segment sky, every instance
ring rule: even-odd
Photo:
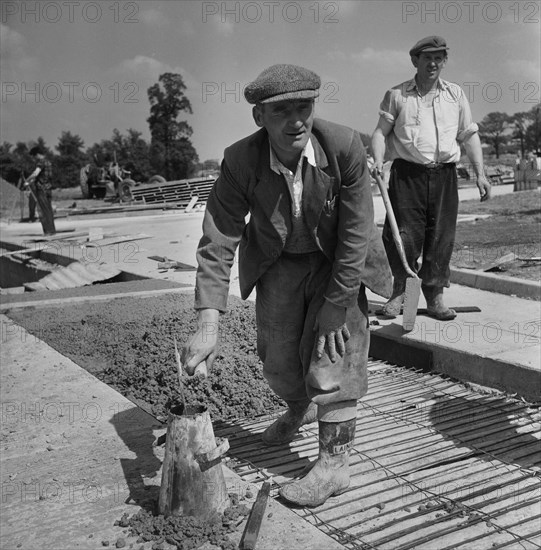
[[[480,121],[487,113],[498,111],[510,114],[529,110],[540,101],[541,1],[468,1],[430,2],[387,0],[210,1],[196,0],[91,1],[77,0],[39,1],[1,0],[0,57],[0,142],[31,142],[42,136],[53,150],[63,130],[81,136],[86,147],[112,136],[115,127],[123,133],[132,127],[149,140],[147,90],[165,72],[181,73],[193,111],[184,117],[193,129],[192,141],[201,161],[222,158],[224,148],[256,130],[250,107],[241,92],[265,68],[276,63],[292,63],[306,67],[321,75],[322,85],[315,115],[371,134],[377,122],[379,104],[386,90],[415,75],[408,51],[420,38],[431,35],[444,36],[450,49],[448,61],[441,78],[461,84],[470,100],[474,119]]]

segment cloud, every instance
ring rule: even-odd
[[[154,30],[165,30],[172,25],[173,20],[169,18],[160,10],[150,8],[142,11],[138,14],[139,20],[145,25],[147,25]],[[184,36],[191,36],[195,35],[195,29],[192,21],[186,18],[182,18],[180,21],[174,20],[174,31]]]
[[[537,85],[539,90],[540,79],[539,66],[538,62],[522,59],[507,59],[504,64],[505,67],[512,76],[516,76],[519,82],[526,83],[531,82]],[[537,93],[537,97],[539,97],[539,93]]]
[[[22,78],[28,80],[35,77],[35,73],[38,67],[37,58],[30,55],[27,51],[27,45],[26,38],[20,33],[3,24],[0,24],[0,49],[2,52],[0,59],[0,70],[3,82],[18,81]]]
[[[395,72],[399,69],[405,66],[409,66],[410,61],[408,56],[401,50],[382,49],[376,50],[370,47],[367,47],[358,53],[351,54],[351,57],[354,62],[362,66],[370,66],[374,68],[377,68],[378,72]]]
[[[327,52],[326,57],[329,60],[333,62],[346,61],[348,58],[348,54],[340,50],[333,50],[335,51],[331,51]]]
[[[143,10],[138,14],[138,19],[144,24],[150,25],[155,28],[165,26],[169,24],[169,19],[160,11],[152,8]]]
[[[107,70],[107,74],[116,79],[129,83],[134,83],[138,86],[140,93],[146,94],[147,88],[157,82],[160,75],[168,72],[181,74],[184,82],[187,88],[186,93],[190,96],[194,94],[200,95],[201,83],[192,75],[186,70],[179,66],[174,67],[168,64],[148,56],[138,55],[133,58],[125,60]]]

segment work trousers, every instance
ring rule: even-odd
[[[449,266],[454,244],[458,209],[458,193],[456,167],[454,163],[442,164],[432,168],[398,159],[392,163],[389,184],[389,195],[405,251],[408,264],[422,279],[424,287],[449,287],[450,270]],[[394,242],[388,220],[386,219],[383,232],[383,239],[389,262],[395,280],[403,280],[407,277]],[[418,260],[422,253],[422,267],[418,269]]]
[[[345,354],[332,363],[327,354],[327,348],[321,359],[316,359],[315,348],[318,334],[315,329],[316,317],[324,302],[324,297],[332,272],[332,265],[322,253],[318,251],[305,254],[283,254],[258,281],[256,301],[257,339],[258,354],[263,363],[263,374],[273,391],[287,403],[313,400],[318,406],[318,419],[328,422],[342,422],[356,417],[356,401],[367,392],[367,363],[369,343],[368,313],[364,285],[360,290],[358,304],[347,309],[345,322],[352,336],[346,343]]]
[[[33,204],[29,200],[29,209],[30,219],[33,220],[35,215],[35,207],[36,201],[38,206],[40,221],[45,235],[54,235],[56,232],[54,220],[54,214],[52,204],[52,189],[44,189],[41,185],[31,183],[30,186],[31,192],[31,196],[34,200]]]

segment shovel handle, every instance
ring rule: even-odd
[[[402,263],[405,270],[410,277],[418,278],[417,274],[409,266],[406,258],[405,251],[398,227],[397,223],[387,189],[380,175],[377,171],[374,171],[374,175],[382,197],[387,215],[393,238]]]

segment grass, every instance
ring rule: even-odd
[[[507,257],[510,261],[504,261],[498,266],[505,275],[534,280],[539,280],[541,273],[541,262],[526,262],[519,259],[541,256],[541,194],[536,191],[522,191],[495,197],[484,203],[477,201],[465,201],[460,203],[459,214],[480,215],[488,215],[489,217],[481,217],[471,221],[458,223],[452,266],[486,270]],[[511,254],[518,258],[512,259]]]

